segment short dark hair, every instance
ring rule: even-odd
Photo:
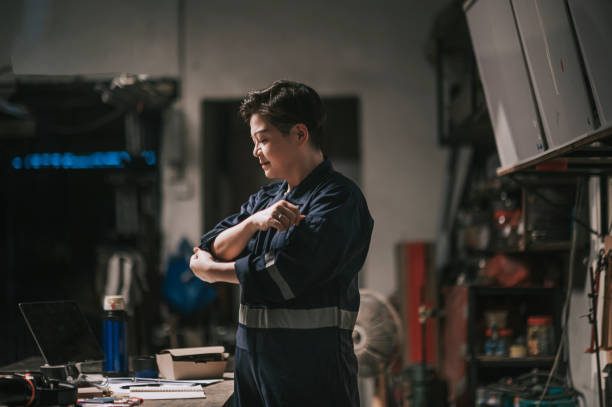
[[[308,129],[312,146],[321,149],[322,128],[325,118],[325,112],[321,99],[315,90],[305,84],[279,79],[266,88],[249,92],[242,102],[240,108],[240,115],[248,125],[253,114],[259,114],[280,130],[284,134],[288,134],[290,130],[295,124],[303,123]]]

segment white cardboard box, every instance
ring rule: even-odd
[[[164,350],[157,354],[156,357],[160,377],[171,380],[190,379],[207,379],[222,378],[227,363],[228,353],[224,353],[224,346],[212,346],[210,347],[180,348]]]

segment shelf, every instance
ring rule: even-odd
[[[472,286],[471,289],[474,290],[474,294],[480,296],[525,296],[534,295],[553,294],[557,288],[555,287],[498,287],[476,286]]]
[[[526,248],[520,251],[520,253],[541,252],[567,251],[571,248],[571,241],[555,241],[553,242],[539,242],[529,243]]]
[[[533,254],[550,253],[561,251],[568,251],[571,247],[571,241],[554,241],[552,242],[539,242],[529,243],[526,247],[504,248],[494,249],[496,248],[486,249],[482,249],[466,248],[466,252],[472,255],[481,256],[494,256],[499,254],[504,255],[521,255],[521,256]]]
[[[532,158],[524,160],[514,165],[504,168],[499,168],[496,173],[500,176],[509,175],[514,173],[528,171],[535,171],[537,165],[543,164],[552,160],[562,158],[567,160],[567,169],[556,171],[563,174],[568,172],[605,173],[612,171],[612,162],[609,158],[610,149],[606,147],[594,146],[590,144],[612,136],[612,128],[608,127],[603,129],[599,129],[575,141],[567,143],[550,151],[546,151]],[[575,157],[582,152],[585,153],[580,157]],[[600,154],[596,153],[600,150]]]
[[[519,358],[513,358],[501,356],[476,355],[475,359],[481,367],[528,367],[532,366],[535,367],[552,365],[554,358],[553,356],[534,356]]]

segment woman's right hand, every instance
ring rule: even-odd
[[[284,231],[295,225],[298,225],[305,216],[300,213],[299,207],[285,200],[280,200],[271,206],[252,215],[250,221],[256,226],[258,230],[265,231],[272,227],[280,231]]]

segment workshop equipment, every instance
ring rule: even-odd
[[[577,400],[578,392],[572,388],[566,386],[564,378],[556,376],[550,377],[550,382],[544,395],[542,393],[549,378],[549,372],[544,371],[535,370],[517,377],[509,378],[505,378],[496,383],[486,386],[479,392],[480,397],[477,401],[477,406],[504,406],[533,407],[537,406],[544,407],[578,407]],[[489,396],[493,394],[494,402]]]
[[[20,374],[0,375],[0,405],[17,406],[70,406],[75,405],[77,398],[77,387],[72,384],[63,382],[53,379],[49,379],[39,373],[28,373],[24,374]]]

